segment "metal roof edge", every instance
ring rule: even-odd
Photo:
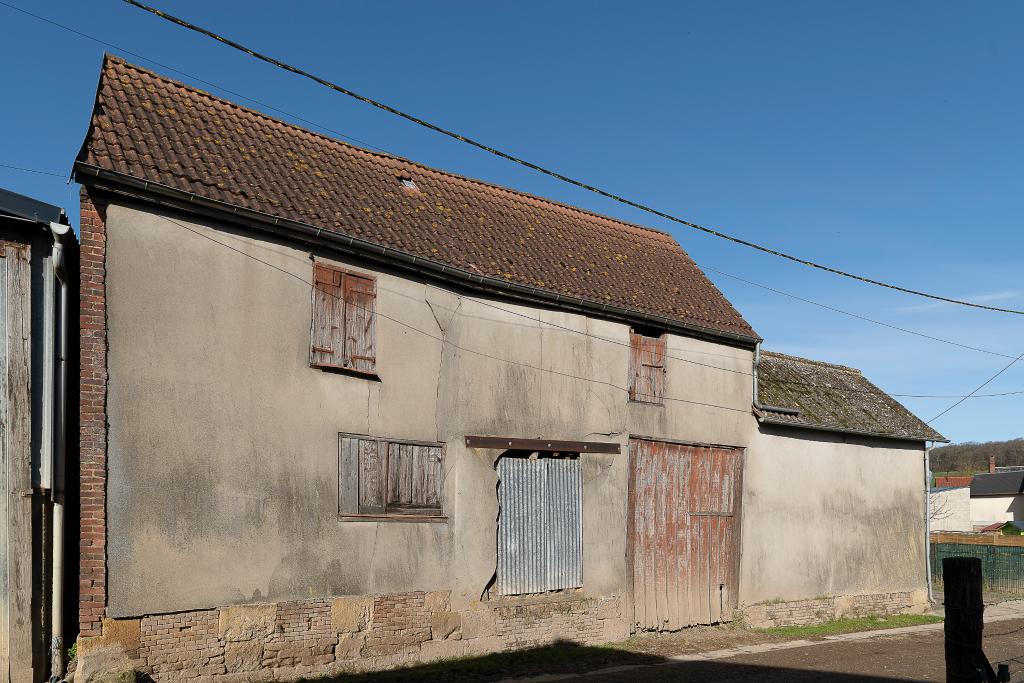
[[[919,442],[923,443],[929,441],[944,443],[951,443],[944,437],[937,439],[927,436],[899,435],[895,434],[852,429],[792,422],[774,419],[763,415],[757,418],[759,423],[809,430],[877,437],[904,441]]]
[[[36,199],[32,197],[1,188],[0,189],[0,212],[22,219],[36,222],[45,225],[52,223],[67,224],[67,217],[63,208]]]
[[[75,180],[82,184],[118,194],[125,194],[139,200],[169,206],[189,212],[227,219],[237,223],[244,220],[255,221],[267,231],[284,236],[299,236],[303,241],[368,256],[418,271],[426,271],[436,278],[453,282],[473,288],[575,311],[581,311],[602,317],[664,327],[668,331],[750,349],[761,341],[760,337],[743,335],[687,323],[677,320],[572,296],[470,272],[434,260],[309,224],[282,218],[180,190],[161,184],[76,161],[74,167]],[[143,196],[118,191],[121,187],[143,191]],[[112,182],[113,187],[94,182],[93,178]],[[173,204],[157,201],[157,196],[172,200]]]

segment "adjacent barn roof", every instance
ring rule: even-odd
[[[66,223],[66,216],[62,208],[4,189],[0,187],[0,215],[7,215],[35,221],[41,223]]]
[[[494,185],[433,169],[401,158],[369,151],[296,127],[109,56],[104,61],[91,125],[75,168],[80,180],[101,171],[144,181],[206,199],[354,237],[451,268],[594,303],[667,319],[678,324],[752,342],[759,337],[670,235]]]
[[[971,496],[1008,496],[1024,494],[1024,471],[1013,471],[1009,472],[986,473],[975,475],[971,483]]]
[[[767,423],[882,436],[919,441],[946,441],[944,437],[915,416],[906,408],[864,377],[858,369],[772,352],[762,352],[758,369],[758,401],[762,407],[756,410],[759,420]]]

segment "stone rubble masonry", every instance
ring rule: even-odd
[[[84,637],[95,637],[101,634],[106,601],[106,516],[105,512],[107,420],[106,411],[107,367],[105,264],[106,239],[105,226],[106,203],[94,200],[84,186],[81,191],[80,220],[81,263],[80,268],[80,477],[81,496],[79,619],[80,634]]]
[[[743,608],[744,622],[750,627],[761,628],[815,624],[846,617],[860,617],[872,615],[884,616],[923,610],[926,605],[927,596],[924,591],[875,594],[831,596],[788,602],[769,602]]]
[[[448,590],[329,598],[267,604],[230,606],[217,609],[147,616],[136,619],[102,620],[102,635],[81,639],[79,651],[85,653],[81,666],[91,672],[80,683],[89,683],[103,672],[94,661],[115,662],[118,670],[132,668],[159,680],[280,680],[363,671],[377,671],[419,662],[538,646],[561,640],[590,644],[626,638],[629,630],[618,597],[587,598],[577,594],[551,594],[478,602],[461,611],[452,611]]]

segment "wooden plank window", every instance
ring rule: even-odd
[[[443,463],[444,444],[390,439],[343,433],[339,435],[339,514],[344,518],[387,518],[431,520],[442,519]]]
[[[652,336],[630,330],[629,399],[633,401],[657,404],[664,404],[666,335]]]
[[[375,301],[375,280],[371,277],[347,272],[333,266],[317,263],[314,267],[314,286],[312,296],[312,314],[310,364],[315,367],[341,369],[366,374],[374,374],[376,370]]]

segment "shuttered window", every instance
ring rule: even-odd
[[[347,272],[334,267],[319,263],[314,265],[310,363],[316,367],[342,369],[369,374],[376,372],[375,300],[375,282],[373,278]]]
[[[343,433],[339,435],[339,513],[343,516],[399,516],[442,517],[443,444],[406,441]]]
[[[655,336],[644,335],[630,330],[629,397],[632,401],[660,404],[664,403],[666,334]]]
[[[548,457],[528,458],[505,456],[497,462],[499,507],[496,588],[498,595],[515,595],[545,592],[582,586],[582,481],[579,458],[572,457],[552,458]]]

